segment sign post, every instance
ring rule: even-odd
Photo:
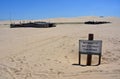
[[[94,35],[93,34],[89,34],[88,39],[89,40],[80,40],[79,43],[79,66],[81,63],[81,54],[87,54],[87,63],[86,63],[89,67],[91,65],[92,59],[92,55],[99,55],[99,61],[98,66],[101,62],[101,53],[102,45],[102,41],[100,40],[92,40],[94,39]]]
[[[89,54],[87,56],[87,65],[91,66],[89,65],[91,65],[92,56],[93,55]],[[94,39],[94,35],[93,34],[89,34],[88,39],[89,40],[93,40]]]

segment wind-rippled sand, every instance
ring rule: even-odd
[[[45,21],[58,22],[82,22],[92,20],[103,20],[113,22],[109,24],[94,25],[74,24],[65,24],[57,25],[57,27],[49,28],[9,28],[9,26],[3,25],[7,23],[9,24],[9,22],[5,21],[0,22],[0,52],[0,79],[120,79],[120,22],[120,18],[110,17],[101,18],[97,17],[84,17],[80,18],[70,18],[50,19]],[[74,64],[78,64],[79,41],[80,40],[86,40],[88,39],[88,35],[89,33],[93,33],[95,37],[93,38],[96,40],[101,40],[103,41],[102,52],[102,58],[101,65],[97,66],[84,66],[72,65]],[[92,65],[97,64],[97,58],[95,55],[93,58]],[[82,63],[85,64],[86,59],[84,55],[82,58]]]

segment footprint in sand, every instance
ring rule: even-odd
[[[68,63],[70,63],[68,56],[64,56]]]
[[[58,63],[62,63],[62,62],[58,60],[53,60]]]
[[[13,75],[8,67],[4,65],[0,64],[0,79],[15,79],[14,75]]]

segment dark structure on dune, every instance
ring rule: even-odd
[[[84,22],[84,24],[105,24],[110,23],[112,22],[100,21],[86,21],[88,22]]]
[[[45,28],[56,27],[56,24],[54,23],[42,22],[30,22],[28,23],[13,24],[10,24],[10,27],[13,28],[17,28],[24,27],[22,28],[26,27],[39,28]]]

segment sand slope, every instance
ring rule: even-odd
[[[68,25],[70,24],[62,25],[57,25],[57,27],[53,28],[7,28],[9,27],[3,28],[1,28],[6,26],[2,25],[0,29],[0,79],[79,79],[120,79],[120,27],[120,22],[119,24],[120,19],[119,18],[111,17],[106,17],[102,18],[96,17],[82,17],[78,18],[62,18],[56,19],[58,18],[52,19],[47,20],[45,21],[58,22],[75,22],[93,20],[103,20],[112,22],[111,24],[93,25],[88,25],[80,24],[74,25],[76,24]],[[82,67],[84,66],[72,65],[74,64],[78,64],[78,58],[79,40],[83,39],[86,40],[89,33],[94,33],[95,35],[95,39],[98,40],[102,40],[103,42],[102,58],[102,62],[101,65],[97,66],[88,66]],[[92,65],[97,63],[97,58],[98,57],[94,56]],[[82,56],[82,64],[85,64],[86,59],[85,56]],[[2,22],[0,22],[1,24],[5,24]]]

